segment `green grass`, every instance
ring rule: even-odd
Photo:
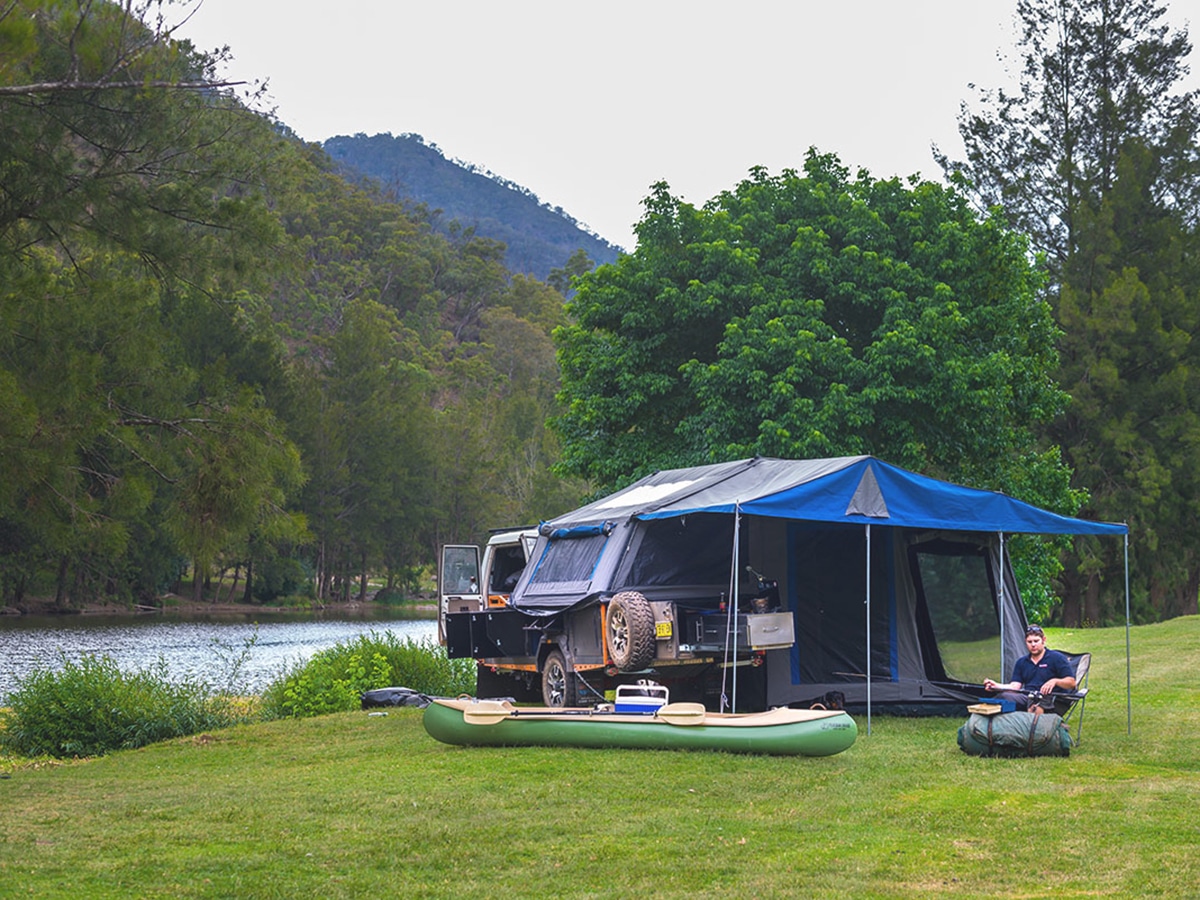
[[[418,710],[390,710],[386,717],[357,712],[236,727],[86,761],[60,764],[0,762],[0,786],[0,896],[137,897],[895,897],[1195,897],[1200,891],[1200,710],[1195,683],[1200,666],[1200,616],[1133,630],[1134,734],[1126,735],[1124,628],[1050,633],[1050,645],[1094,652],[1083,744],[1068,758],[1009,760],[968,757],[956,748],[957,719],[902,719],[874,716],[869,738],[862,718],[857,745],[841,755],[814,760],[668,752],[458,748],[440,744],[424,735]]]

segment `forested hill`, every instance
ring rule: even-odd
[[[324,149],[334,160],[356,172],[375,179],[399,197],[426,204],[431,210],[442,210],[442,225],[457,220],[461,225],[475,228],[476,234],[502,242],[507,246],[505,265],[511,270],[546,280],[552,269],[562,268],[573,253],[582,248],[596,264],[614,262],[621,249],[584,230],[578,222],[561,210],[544,204],[529,190],[446,158],[437,147],[426,143],[420,135],[362,134],[334,137],[324,142]]]

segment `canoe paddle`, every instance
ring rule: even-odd
[[[704,723],[707,712],[703,704],[694,702],[679,702],[664,705],[656,710],[654,716],[673,725],[682,726],[700,725]]]
[[[532,710],[522,710],[497,704],[484,706],[481,702],[478,709],[473,706],[463,711],[464,720],[467,724],[480,725],[493,725],[510,718],[517,718],[523,715],[541,718],[559,716],[586,716],[598,718],[615,714],[611,712],[596,712],[589,710],[565,710],[555,711],[542,709]],[[648,721],[659,720],[672,725],[681,726],[702,725],[705,719],[706,710],[702,703],[680,702],[665,705],[656,710],[652,716],[644,716]]]

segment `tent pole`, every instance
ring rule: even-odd
[[[732,626],[730,638],[732,642],[732,660],[733,658],[731,712],[736,714],[736,707],[738,680],[737,651],[737,612],[738,602],[737,587],[739,578],[740,558],[739,548],[740,542],[740,501],[735,501],[734,543],[733,550],[733,565],[731,574],[729,620]]]
[[[1129,552],[1129,534],[1127,529],[1124,539],[1124,561],[1126,624],[1126,652],[1127,674],[1127,734],[1131,736],[1132,730],[1131,658],[1130,641],[1131,620],[1130,605]]]
[[[999,540],[999,570],[998,574],[999,594],[1000,653],[1000,678],[1004,678],[1007,672],[1005,665],[1005,593],[1004,589],[1005,577],[1005,537],[1003,532],[998,532]]]
[[[866,550],[865,579],[866,583],[866,665],[867,733],[870,737],[872,726],[872,694],[871,647],[871,588],[870,571],[871,549],[871,523],[866,523],[865,528]]]
[[[736,628],[737,587],[740,562],[739,554],[740,516],[740,501],[735,501],[734,507],[735,515],[733,533],[733,544],[731,556],[732,563],[729,586],[729,596],[727,608],[727,621],[725,646],[723,656],[724,665],[722,671],[720,703],[720,711],[725,712],[728,705],[732,712],[736,712],[736,699],[737,681]],[[730,676],[730,652],[731,640],[733,648],[732,684],[733,700],[731,705],[726,692],[726,683]]]

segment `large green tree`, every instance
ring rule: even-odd
[[[836,158],[811,152],[803,171],[772,176],[762,169],[700,209],[680,201],[661,183],[647,199],[636,252],[579,279],[569,310],[575,322],[558,332],[565,410],[557,424],[564,440],[563,470],[611,488],[652,470],[757,455],[797,458],[870,453],[908,468],[979,487],[998,489],[1061,512],[1073,514],[1080,504],[1056,448],[1039,446],[1034,428],[1060,412],[1066,397],[1051,380],[1057,335],[1026,240],[995,216],[978,216],[963,196],[937,184],[853,176]],[[1040,614],[1050,604],[1049,581],[1058,564],[1040,545],[1025,552],[1027,604]]]
[[[1030,426],[1057,413],[1064,399],[1050,379],[1056,333],[1047,307],[1036,299],[1041,280],[1027,258],[1027,244],[995,218],[976,216],[962,196],[941,186],[852,176],[834,157],[810,153],[803,174],[789,170],[775,177],[762,170],[700,209],[679,201],[660,183],[648,200],[636,252],[581,279],[569,310],[575,322],[559,332],[565,411],[558,424],[565,441],[564,468],[607,487],[662,466],[690,464],[757,454],[791,457],[873,453],[903,466],[984,486],[1033,488],[1030,466],[1047,478],[1035,499],[1068,508],[1073,500],[1059,489],[1062,472],[1053,455],[1038,451]]]
[[[974,109],[965,104],[959,125],[966,149],[964,161],[941,160],[981,205],[997,207],[1013,225],[1030,233],[1049,264],[1048,296],[1062,329],[1060,383],[1074,398],[1065,415],[1052,422],[1045,433],[1062,447],[1079,483],[1092,493],[1087,515],[1130,523],[1135,607],[1143,619],[1196,611],[1200,574],[1200,541],[1195,528],[1200,501],[1195,473],[1200,465],[1200,386],[1196,382],[1200,350],[1194,340],[1200,314],[1200,247],[1195,210],[1200,191],[1197,139],[1200,134],[1200,104],[1195,93],[1181,90],[1191,46],[1186,31],[1172,31],[1163,20],[1165,8],[1152,0],[1024,0],[1017,6],[1020,25],[1020,90],[983,92]],[[1114,543],[1080,539],[1068,560],[1063,580],[1064,620],[1071,624],[1109,621],[1123,612],[1122,552]]]

